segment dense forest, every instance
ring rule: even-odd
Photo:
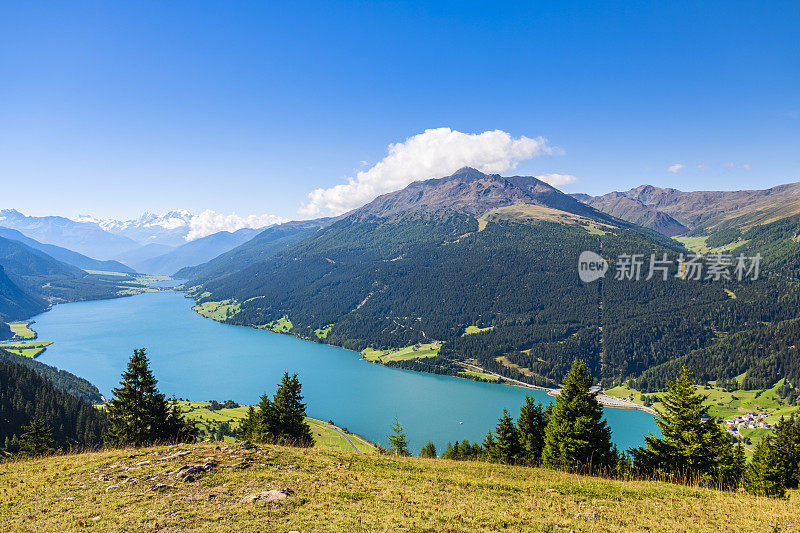
[[[607,385],[640,375],[643,371],[712,344],[721,332],[733,333],[761,323],[792,319],[800,305],[800,291],[796,285],[774,277],[742,282],[677,279],[675,263],[664,281],[660,276],[645,281],[648,265],[644,264],[640,281],[613,279],[614,267],[601,283],[583,284],[576,274],[577,257],[582,250],[600,251],[608,258],[634,253],[676,256],[684,251],[678,243],[626,228],[590,233],[585,226],[543,220],[522,222],[498,220],[480,228],[478,220],[467,214],[439,210],[398,217],[350,216],[263,261],[205,283],[201,289],[210,293],[200,300],[215,301],[230,298],[238,301],[241,309],[227,320],[235,324],[262,325],[288,315],[294,326],[292,333],[313,339],[315,329],[333,325],[324,341],[351,349],[399,347],[434,340],[446,341],[437,360],[396,364],[446,374],[455,370],[445,360],[477,359],[484,368],[531,383],[556,385],[577,355],[585,359],[590,369]],[[491,331],[461,336],[469,325],[494,326]],[[508,363],[529,369],[523,375]]]
[[[738,375],[745,373],[741,388],[748,390],[756,390],[770,388],[784,378],[791,389],[800,385],[800,319],[793,319],[759,326],[723,337],[707,347],[689,352],[688,354],[647,370],[633,383],[637,389],[650,392],[664,389],[669,381],[684,364],[700,381],[723,380],[729,383]]]
[[[247,242],[201,265],[182,268],[173,275],[177,279],[205,280],[244,268],[250,265],[266,259],[286,248],[297,243],[310,236],[320,228],[328,224],[328,219],[319,219],[310,221],[296,221],[273,226],[264,230]]]
[[[0,348],[0,363],[10,363],[24,366],[48,380],[58,389],[92,404],[98,403],[102,402],[102,397],[98,389],[88,381],[68,372],[42,363],[31,358],[14,354]]]
[[[752,227],[740,235],[744,243],[731,252],[736,255],[743,253],[748,256],[752,256],[758,253],[763,257],[762,265],[765,270],[795,279],[800,279],[800,216],[792,216],[770,223]]]
[[[23,427],[38,419],[49,429],[55,448],[65,450],[74,447],[96,446],[101,444],[106,422],[104,413],[83,400],[56,388],[51,382],[24,365],[0,361],[0,443],[17,441],[23,434]]]
[[[111,298],[119,296],[121,290],[136,286],[135,278],[129,274],[121,275],[103,275],[91,274],[77,267],[57,260],[42,251],[31,247],[21,242],[0,237],[0,320],[9,321],[29,318],[46,310],[53,302],[93,300]]]

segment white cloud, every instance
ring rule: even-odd
[[[570,175],[564,174],[552,173],[541,176],[537,176],[537,178],[546,183],[553,186],[557,186],[569,184],[573,183],[577,181],[577,177]]]
[[[735,163],[731,162],[730,162],[723,164],[723,167],[727,169],[731,169],[735,168]]]
[[[683,164],[672,164],[674,165],[669,166],[667,170],[672,173],[676,173],[685,167],[684,166]]]
[[[501,172],[515,168],[520,161],[544,154],[557,154],[561,151],[548,145],[546,139],[541,137],[534,138],[522,137],[515,139],[502,130],[486,131],[479,134],[468,134],[446,128],[436,128],[411,137],[400,143],[390,144],[385,158],[367,170],[360,171],[346,183],[326,189],[320,188],[308,193],[309,203],[299,209],[300,214],[310,216],[319,215],[324,209],[333,214],[340,214],[365,204],[379,195],[402,188],[414,181],[446,176],[465,166],[473,167],[484,172]]]
[[[285,222],[287,220],[271,214],[251,215],[244,217],[235,214],[224,215],[211,210],[207,210],[202,213],[191,218],[189,222],[189,232],[184,239],[190,241],[222,231],[226,231],[233,232],[245,228],[253,228],[255,229]]]
[[[746,163],[741,166],[746,170],[750,170],[751,168],[750,164]]]

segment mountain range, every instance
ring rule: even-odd
[[[119,274],[109,276],[88,274],[85,270],[58,260],[44,252],[20,241],[0,237],[0,320],[7,321],[26,319],[47,309],[52,303],[117,297],[121,290],[133,288],[131,285],[123,286],[127,282],[133,282],[133,278]]]
[[[131,250],[140,246],[138,243],[126,237],[112,234],[104,230],[97,224],[89,222],[77,222],[64,217],[56,216],[47,216],[41,217],[27,216],[13,209],[0,210],[0,226],[16,230],[41,243],[54,245],[69,249],[93,258],[104,260],[114,259],[118,255]]]
[[[20,242],[30,247],[43,252],[55,259],[84,270],[106,271],[110,272],[129,273],[135,273],[135,270],[117,261],[111,260],[102,261],[90,258],[84,255],[65,248],[49,244],[44,244],[28,237],[16,230],[0,227],[0,237]]]
[[[686,192],[670,188],[660,188],[649,185],[643,185],[624,192],[614,192],[594,197],[583,194],[571,195],[584,203],[611,215],[655,230],[667,236],[686,235],[707,236],[721,230],[733,228],[744,230],[791,216],[800,214],[800,183],[793,183],[762,190],[720,191],[702,191]]]
[[[225,302],[231,307],[226,322],[268,328],[279,321],[292,323],[292,334],[357,350],[370,347],[381,350],[444,340],[439,356],[387,364],[440,373],[457,373],[465,361],[532,384],[554,385],[578,354],[607,385],[634,377],[695,350],[712,346],[722,333],[743,331],[762,321],[779,322],[793,318],[800,303],[800,291],[796,284],[770,277],[743,283],[688,282],[671,277],[635,283],[607,276],[601,283],[583,284],[577,277],[577,259],[582,251],[591,250],[612,258],[623,253],[678,255],[687,251],[682,243],[572,197],[533,177],[491,175],[467,167],[448,177],[416,182],[335,219],[307,222],[304,230],[286,224],[267,229],[248,242],[207,263],[177,273],[193,279],[186,284],[199,303]],[[664,207],[663,213],[679,224],[700,227],[714,217],[691,216],[649,190],[643,190],[638,201]],[[720,217],[731,212],[723,204],[714,215]],[[482,333],[466,334],[475,325]]]
[[[472,364],[517,380],[554,386],[579,355],[606,386],[635,379],[642,390],[663,387],[682,360],[708,379],[739,379],[767,388],[786,375],[788,387],[800,382],[800,366],[793,363],[792,349],[749,353],[746,364],[735,358],[734,342],[751,334],[782,347],[800,346],[800,329],[793,325],[800,302],[800,184],[788,184],[762,191],[686,192],[647,185],[600,196],[568,195],[532,176],[501,176],[464,168],[449,176],[416,182],[338,217],[278,224],[265,229],[217,233],[175,247],[154,241],[119,253],[117,258],[139,271],[174,274],[200,304],[224,303],[227,307],[225,322],[270,329],[279,324],[296,336],[358,350],[386,350],[443,340],[440,351],[432,357],[387,361],[392,366],[454,375]],[[87,257],[43,245],[25,231],[54,236],[56,228],[66,228],[61,237],[97,231],[117,239],[143,238],[145,226],[174,233],[180,222],[161,224],[146,216],[137,229],[117,227],[117,236],[101,228],[99,223],[46,217],[26,217],[4,211],[5,219],[27,228],[0,238],[0,312],[6,320],[34,312],[52,301],[102,296],[95,279],[86,279]],[[577,258],[585,250],[609,257],[611,273],[618,267],[615,257],[631,254],[677,257],[690,251],[761,255],[763,275],[757,280],[679,280],[676,267],[665,276],[633,282],[610,275],[595,283],[582,283],[577,274]],[[179,211],[165,219],[182,219]]]
[[[223,231],[185,243],[161,255],[130,263],[139,271],[153,274],[172,275],[182,268],[202,264],[250,240],[260,230],[244,228],[234,232]]]
[[[187,242],[186,238],[189,233],[191,221],[197,216],[186,210],[181,209],[167,212],[161,215],[146,212],[136,219],[127,220],[105,219],[99,219],[86,215],[80,215],[73,220],[81,222],[95,224],[106,232],[128,238],[142,245],[157,244],[173,247],[181,246]]]
[[[154,274],[171,274],[182,268],[203,263],[241,244],[260,231],[253,228],[242,228],[235,231],[212,231],[219,221],[207,221],[205,214],[198,216],[186,210],[174,210],[160,215],[146,213],[134,220],[98,219],[85,214],[71,219],[55,216],[34,217],[25,215],[13,209],[0,210],[0,234],[46,251],[57,258],[84,269],[131,273],[137,271]],[[223,221],[222,224],[236,227],[245,224],[257,225],[263,222],[257,217],[253,220],[245,220]]]

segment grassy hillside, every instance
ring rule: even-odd
[[[200,437],[205,438],[214,435],[221,424],[228,424],[232,430],[236,430],[247,415],[248,405],[242,405],[238,407],[216,409],[210,409],[211,402],[202,402],[180,401],[180,405],[183,412],[188,418],[195,420],[200,430]],[[338,449],[348,451],[356,449],[363,453],[376,453],[375,445],[357,435],[348,432],[346,428],[341,428],[329,423],[306,416],[306,421],[311,427],[316,446]],[[226,435],[225,442],[232,442],[237,440]]]
[[[260,531],[347,531],[362,530],[467,531],[499,529],[545,531],[771,531],[774,525],[787,532],[796,529],[800,493],[793,491],[785,501],[656,482],[626,482],[584,477],[552,471],[478,463],[363,455],[331,449],[297,449],[269,446],[253,449],[232,445],[203,444],[106,451],[0,464],[0,487],[4,503],[0,508],[0,523],[12,530],[71,530],[88,527],[101,531],[135,530]],[[266,491],[287,489],[288,498],[267,502]],[[189,465],[202,466],[184,478]]]

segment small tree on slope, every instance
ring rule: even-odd
[[[408,445],[407,439],[404,431],[398,419],[396,419],[392,429],[392,434],[388,435],[389,445],[390,443],[389,451],[401,456],[409,456]]]
[[[527,464],[531,465],[538,464],[541,460],[545,437],[545,429],[549,418],[552,411],[552,407],[543,408],[541,403],[535,402],[530,396],[526,396],[526,403],[521,407],[519,417],[517,421],[521,448],[521,460]]]

